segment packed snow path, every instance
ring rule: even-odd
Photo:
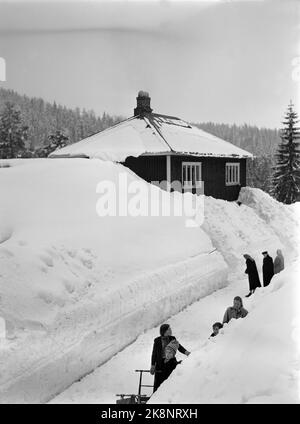
[[[117,393],[137,393],[139,374],[135,373],[134,369],[149,369],[153,342],[154,338],[159,335],[159,326],[139,336],[136,341],[116,355],[110,360],[80,381],[75,383],[65,391],[53,399],[50,403],[115,403]],[[234,296],[239,295],[243,297],[247,294],[248,284],[244,277],[232,282],[225,288],[218,290],[195,303],[174,316],[167,321],[173,329],[173,333],[184,347],[188,350],[193,351],[199,348],[212,332],[212,324],[217,321],[221,321],[226,307],[231,305]],[[153,384],[153,377],[144,373],[143,384]],[[176,358],[186,360],[185,356],[178,353]],[[142,393],[151,393],[151,389],[145,388]],[[244,303],[245,307],[253,300],[247,299]]]
[[[137,393],[139,374],[135,373],[134,369],[149,369],[154,338],[159,335],[159,326],[139,336],[136,341],[116,355],[110,360],[80,381],[75,383],[69,388],[53,399],[51,403],[115,403],[117,393]],[[173,333],[182,345],[188,350],[192,351],[196,349],[208,338],[212,331],[211,325],[217,321],[221,321],[226,307],[232,304],[232,300],[235,295],[245,296],[247,289],[247,280],[237,280],[228,286],[205,297],[167,320],[173,329]],[[144,373],[143,384],[153,384],[153,377]],[[185,356],[178,353],[176,358],[186,360]],[[151,389],[144,389],[142,393],[151,393]]]
[[[254,295],[249,298],[244,298],[244,305],[249,312],[245,319],[232,320],[215,339],[208,339],[211,332],[211,325],[216,321],[221,321],[225,308],[231,304],[234,296],[239,295],[243,297],[247,291],[247,281],[243,279],[232,280],[230,285],[200,300],[168,320],[176,336],[185,348],[193,351],[189,357],[179,358],[184,360],[151,398],[150,403],[300,403],[300,348],[299,344],[300,326],[299,300],[300,290],[297,279],[300,268],[300,262],[292,261],[284,272],[274,277],[270,285],[266,288],[258,289]],[[153,340],[159,332],[158,327],[139,336],[137,340],[106,363],[53,399],[50,403],[115,403],[117,393],[137,393],[138,375],[133,370],[149,368]],[[153,384],[153,378],[149,374],[145,374],[144,384]],[[141,392],[146,394],[150,389],[145,389]]]

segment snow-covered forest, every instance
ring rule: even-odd
[[[104,111],[102,116],[96,116],[92,110],[71,109],[59,104],[47,102],[40,98],[31,98],[25,95],[21,95],[12,90],[0,88],[0,115],[7,101],[20,110],[23,124],[28,126],[27,138],[25,145],[27,151],[26,155],[30,156],[49,144],[49,136],[59,131],[66,137],[68,144],[76,142],[92,134],[96,133],[121,121],[124,117],[110,115]],[[242,125],[215,123],[210,122],[202,123],[199,115],[199,122],[193,124],[204,130],[236,145],[254,154],[255,158],[247,164],[248,168],[247,185],[254,187],[258,187],[270,193],[272,168],[275,163],[274,155],[280,141],[279,133],[277,129],[260,128],[247,124]]]

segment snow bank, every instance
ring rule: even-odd
[[[298,277],[300,269],[300,262],[294,262],[292,266],[273,278],[270,286],[257,290],[254,296],[247,300],[248,315],[245,319],[231,320],[217,337],[207,340],[184,361],[163,384],[153,396],[148,403],[300,403],[300,397],[300,310],[299,306],[300,292]]]
[[[99,197],[95,190],[99,181],[107,180],[118,185],[120,173],[125,173],[129,183],[141,180],[122,166],[98,160],[74,159],[42,159],[38,160],[9,160],[10,167],[0,169],[1,214],[0,275],[0,312],[9,325],[9,340],[0,353],[0,397],[2,402],[39,402],[44,401],[99,365],[136,338],[140,332],[155,325],[201,297],[227,284],[227,266],[219,252],[208,253],[214,249],[210,239],[201,228],[186,228],[185,217],[151,217],[113,216],[99,217],[96,212],[96,204]],[[161,193],[162,204],[168,203],[179,194],[171,194],[155,189]]]
[[[220,388],[218,383],[219,363],[225,362],[226,354],[234,355],[237,348],[237,369],[241,368],[239,363],[240,347],[234,338],[232,346],[226,344],[225,349],[214,355],[214,342],[220,341],[219,337],[208,344],[207,339],[212,330],[212,323],[222,320],[226,308],[237,294],[243,298],[248,292],[248,277],[244,274],[245,264],[240,252],[248,251],[256,257],[259,271],[261,271],[262,249],[267,245],[272,255],[285,240],[285,230],[292,234],[299,228],[294,222],[300,205],[283,206],[258,190],[256,198],[263,208],[264,203],[272,202],[274,218],[287,208],[291,210],[294,215],[281,216],[283,225],[273,229],[267,221],[255,212],[255,201],[251,207],[246,205],[239,206],[233,202],[227,202],[205,197],[205,216],[204,227],[226,259],[235,275],[231,272],[229,285],[202,298],[168,320],[177,338],[185,347],[193,352],[189,359],[178,353],[178,359],[182,359],[187,366],[193,358],[194,354],[201,355],[201,369],[205,375],[205,380],[210,382],[210,402],[218,402],[219,398],[214,400],[212,394]],[[52,400],[51,403],[115,403],[116,393],[137,393],[138,376],[131,370],[145,368],[150,360],[153,340],[159,333],[159,326],[140,335],[136,341],[93,372],[71,386]],[[271,287],[257,291],[254,297],[244,298],[244,305],[251,312],[259,302],[264,302],[266,294],[278,289],[281,279],[274,277]],[[198,380],[189,378],[199,365],[192,363],[186,379],[180,379],[179,384],[187,395],[179,393],[177,399],[179,403],[190,401],[190,389],[199,386]],[[295,387],[284,396],[272,394],[271,398],[260,396],[251,398],[249,402],[277,401],[295,401]],[[231,398],[233,402],[246,401],[245,380],[239,378],[234,389],[234,394]],[[262,348],[255,355],[258,364],[264,364],[264,354],[263,345],[274,337],[277,344],[276,324],[262,343]],[[165,390],[163,385],[158,394],[163,393],[162,402],[177,394],[173,385]],[[290,267],[290,258],[299,245],[285,245],[286,267]],[[203,383],[201,393],[196,390],[195,403],[207,401],[205,383]],[[261,379],[251,380],[251,392],[259,394],[262,386]],[[284,365],[279,357],[278,364],[285,372],[289,372],[289,364]],[[153,378],[146,375],[144,384],[153,384]],[[248,375],[252,375],[252,364],[247,361]],[[182,365],[175,371],[182,375],[186,372]],[[285,313],[285,309],[275,305],[277,313]],[[234,327],[235,321],[226,328],[226,334]],[[258,375],[256,363],[254,365],[253,375]],[[259,326],[264,325],[265,319],[260,317]],[[293,274],[297,271],[294,266],[288,273]],[[217,361],[216,374],[214,374],[215,366],[213,360]],[[284,348],[289,353],[289,347],[285,343]],[[235,367],[230,363],[230,372]],[[270,345],[276,349],[273,340]],[[228,393],[233,388],[229,384]],[[150,389],[143,391],[151,394]],[[221,380],[222,388],[226,384]],[[274,360],[276,366],[278,356]],[[153,402],[158,398],[154,395]],[[252,189],[242,189],[251,192]],[[280,341],[284,340],[280,334]],[[291,309],[294,303],[290,303]],[[263,308],[261,314],[265,313]]]
[[[262,190],[248,187],[243,187],[240,192],[239,199],[243,204],[253,209],[253,210],[263,221],[267,227],[271,228],[280,239],[284,245],[290,249],[292,255],[297,251],[300,244],[300,229],[299,225],[300,219],[300,215],[299,202],[293,205],[285,205],[277,201]]]
[[[2,304],[1,308],[4,313],[11,316],[16,321],[35,321],[47,324],[52,322],[61,307],[73,306],[84,295],[94,289],[103,295],[115,290],[127,281],[148,271],[214,250],[209,238],[201,229],[193,230],[186,228],[184,217],[134,217],[130,216],[118,217],[113,216],[99,217],[96,212],[96,204],[101,195],[96,193],[97,182],[107,180],[118,185],[119,173],[125,173],[129,183],[140,180],[126,168],[98,160],[72,159],[43,159],[30,161],[11,161],[11,168],[0,168],[1,214],[0,228],[1,240],[0,251]],[[162,193],[162,202],[169,202],[170,195],[155,188]]]
[[[99,196],[96,192],[97,183],[106,180],[118,185],[120,176],[125,174],[129,183],[141,183],[140,179],[125,167],[96,159],[35,159],[2,161],[11,167],[0,167],[0,315],[6,319],[9,339],[0,350],[0,402],[44,402],[101,364],[134,340],[141,332],[158,324],[190,304],[227,284],[227,264],[245,280],[244,261],[241,255],[246,252],[260,258],[260,252],[267,248],[272,253],[281,246],[286,257],[296,241],[289,237],[295,229],[294,208],[289,208],[291,214],[284,215],[284,207],[257,191],[252,201],[239,207],[236,203],[205,197],[205,219],[202,227],[187,228],[185,217],[143,216],[99,217],[95,211]],[[264,204],[272,205],[274,217],[278,213],[284,224],[278,227],[270,222],[269,217],[262,214]],[[168,205],[182,197],[177,193],[169,194],[151,186],[155,190],[159,192],[162,205]],[[142,181],[146,194],[150,186]],[[262,211],[258,209],[256,202],[261,203]]]
[[[266,249],[274,258],[277,249],[282,249],[285,256],[290,256],[290,245],[285,244],[286,238],[285,231],[276,231],[261,217],[256,212],[252,207],[244,205],[239,206],[236,202],[230,202],[210,197],[205,197],[204,204],[204,221],[201,228],[209,235],[213,243],[224,258],[229,266],[231,273],[236,273],[240,274],[244,271],[245,265],[244,253],[248,253],[254,258],[259,269],[261,269],[263,258],[261,252]],[[285,227],[290,229],[294,228],[294,219],[285,218]],[[276,215],[277,208],[275,204],[274,211]]]

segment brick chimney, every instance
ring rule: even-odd
[[[152,110],[150,106],[151,99],[148,92],[143,91],[139,91],[138,96],[136,99],[137,101],[137,106],[134,110],[134,116],[138,116],[143,117],[147,114],[149,114],[153,111]]]

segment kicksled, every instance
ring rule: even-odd
[[[142,388],[146,387],[150,388],[149,387],[153,389],[154,385],[142,384],[143,377],[143,373],[150,373],[150,371],[148,370],[135,370],[135,372],[140,373],[139,378],[138,394],[117,394],[115,395],[121,398],[116,400],[116,404],[145,404],[150,399],[150,395],[141,394]]]

